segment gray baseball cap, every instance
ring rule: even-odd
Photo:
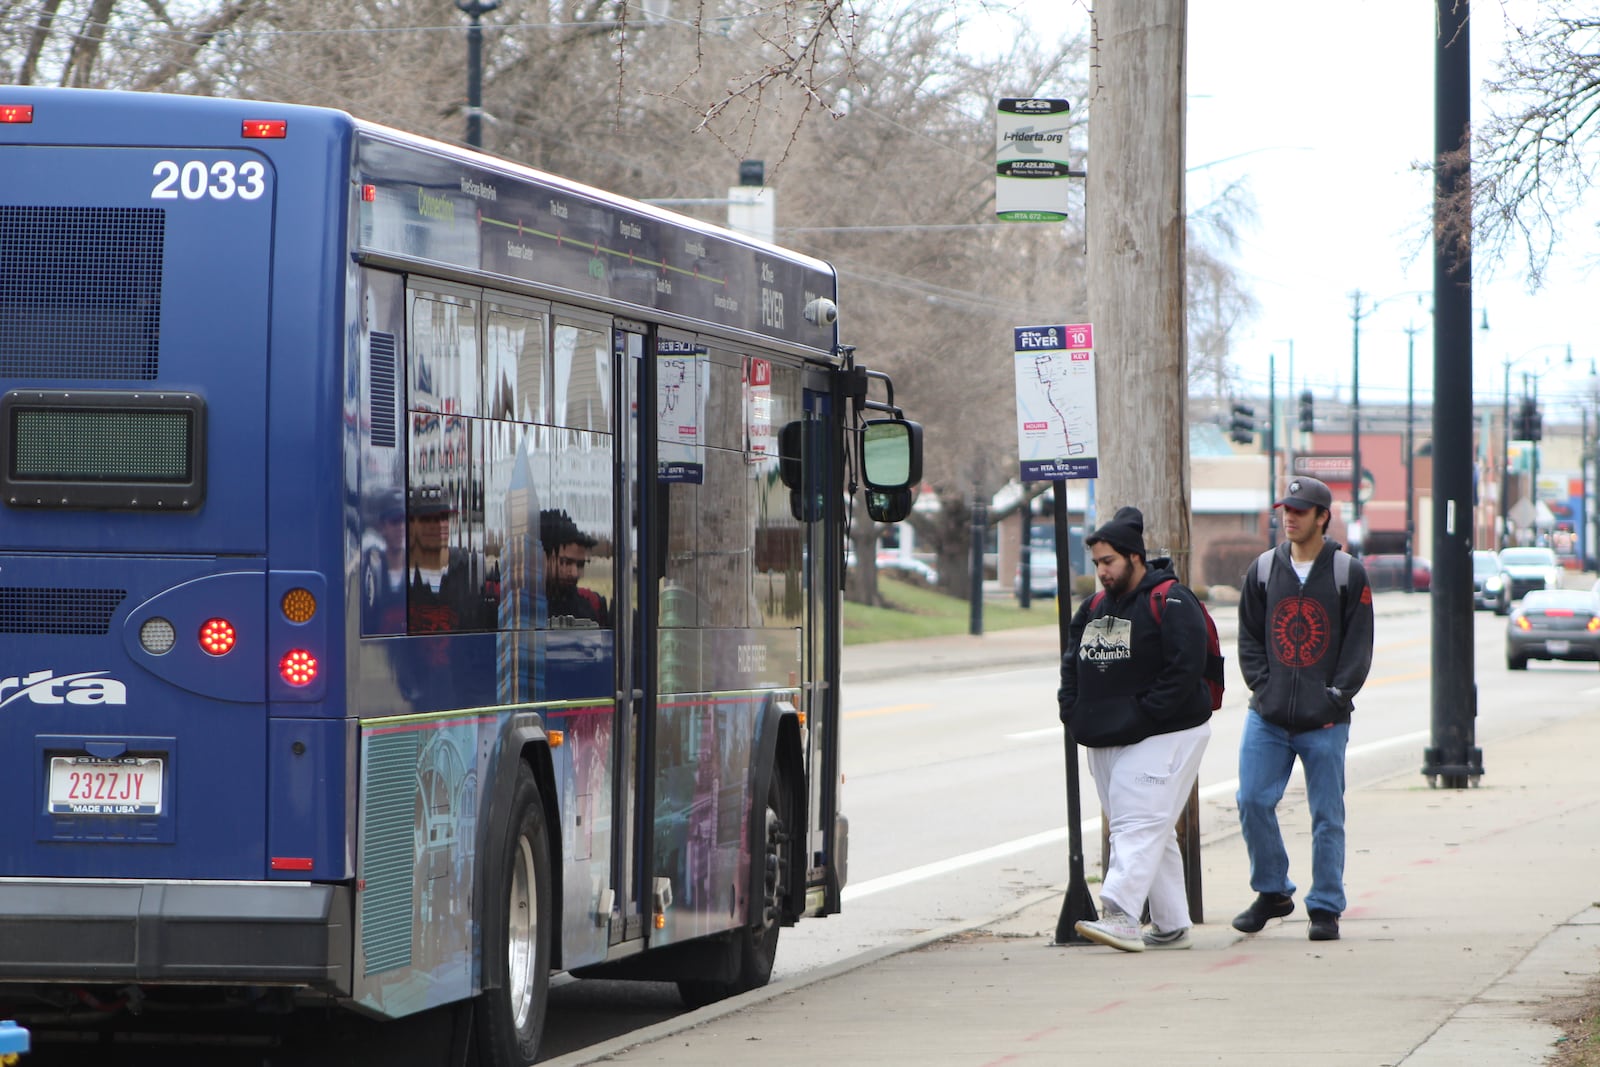
[[[1308,510],[1315,507],[1331,509],[1332,501],[1332,494],[1330,489],[1324,482],[1312,477],[1301,476],[1291,479],[1286,488],[1285,495],[1274,503],[1274,507],[1286,506],[1302,510]]]

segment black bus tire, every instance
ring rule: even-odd
[[[764,855],[752,862],[762,862],[765,868],[763,898],[749,903],[756,913],[747,917],[746,924],[729,934],[738,954],[738,976],[731,981],[684,979],[677,982],[681,998],[687,1007],[696,1008],[769,984],[776,957],[783,905],[788,889],[791,837],[790,793],[781,766],[774,768],[765,802],[753,808],[752,817],[762,819],[766,826]]]
[[[483,1067],[525,1067],[536,1060],[545,1022],[553,929],[549,849],[545,813],[535,778],[526,764],[519,766],[505,839],[503,876],[497,889],[503,906],[491,929],[483,931],[484,988],[476,1013],[476,1045]]]

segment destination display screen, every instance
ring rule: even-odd
[[[30,392],[7,393],[3,401],[3,496],[11,506],[104,507],[144,509],[186,509],[198,507],[202,494],[204,404],[192,394]]]

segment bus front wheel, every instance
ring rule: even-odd
[[[776,956],[784,901],[788,893],[791,824],[790,795],[782,768],[775,766],[765,801],[751,813],[765,828],[765,846],[763,854],[753,860],[764,864],[763,893],[761,899],[751,902],[752,913],[746,925],[728,935],[738,956],[738,975],[731,981],[684,979],[677,982],[681,998],[687,1007],[696,1008],[766,985],[770,979]]]
[[[488,1067],[524,1067],[535,1062],[545,1021],[551,947],[551,877],[546,818],[537,783],[526,763],[519,768],[503,850],[503,873],[498,888],[503,909],[484,936],[484,988],[477,1013],[477,1044],[481,1063]]]

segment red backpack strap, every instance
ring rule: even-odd
[[[1094,593],[1089,602],[1089,611],[1095,611],[1106,595],[1103,589]]]
[[[1150,594],[1150,605],[1153,616],[1159,625],[1162,621],[1163,610],[1166,594],[1170,587],[1176,583],[1176,579],[1167,579],[1152,588]]]

